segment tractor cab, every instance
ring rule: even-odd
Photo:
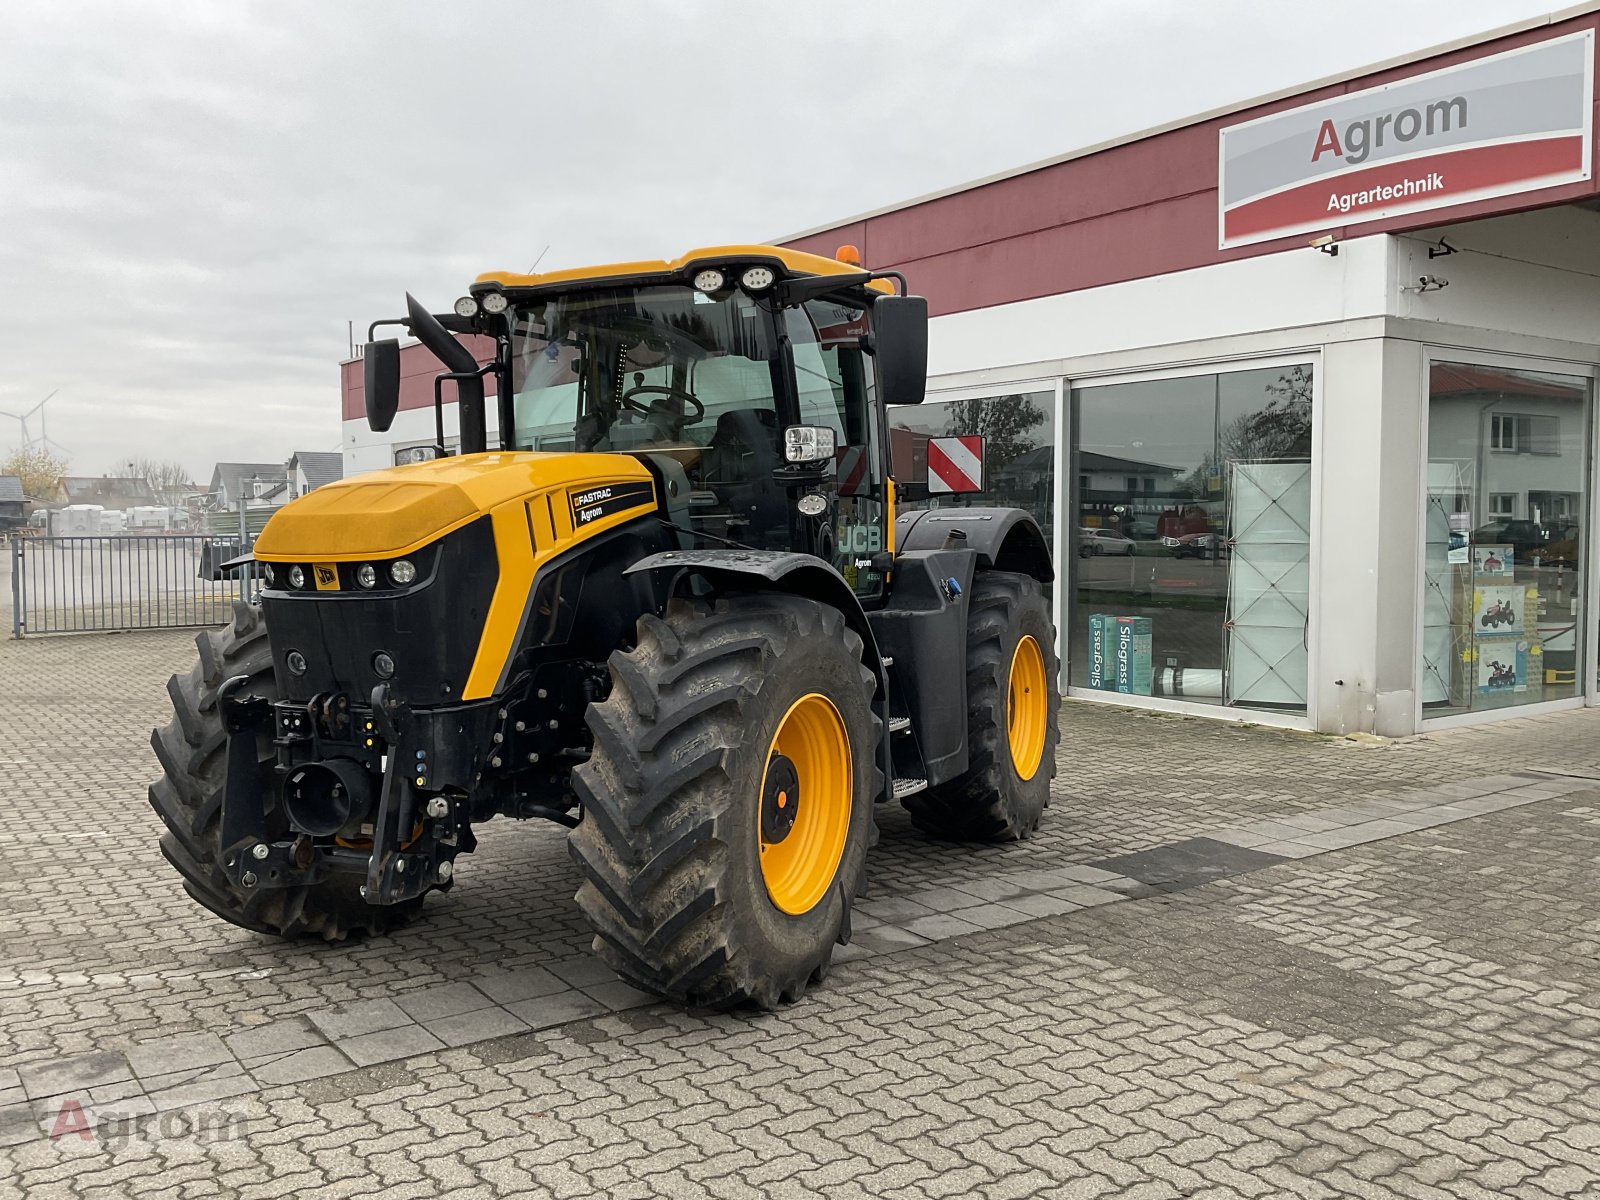
[[[495,372],[500,403],[499,439],[502,450],[626,453],[641,458],[659,478],[677,545],[686,550],[716,547],[806,553],[833,564],[866,605],[883,598],[893,525],[885,404],[920,402],[926,361],[925,301],[895,293],[892,283],[851,263],[762,246],[695,251],[672,263],[632,264],[539,276],[485,274],[435,330],[414,311],[405,324],[444,358],[451,328],[493,336],[497,344]],[[462,421],[483,420],[484,406],[463,396]]]

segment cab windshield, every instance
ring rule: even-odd
[[[834,298],[781,307],[772,296],[754,298],[738,290],[709,296],[682,284],[574,292],[520,306],[512,314],[510,352],[514,416],[512,449],[645,453],[678,484],[667,489],[684,497],[677,521],[709,535],[763,548],[788,548],[792,540],[786,498],[773,473],[783,466],[782,434],[789,423],[833,428],[841,460],[852,466],[849,479],[838,482],[840,516],[881,497],[870,363],[861,346],[867,326],[865,306]],[[785,377],[785,359],[793,362],[793,383]]]
[[[681,285],[560,295],[518,310],[512,324],[512,368],[516,449],[622,451],[708,445],[722,418],[738,411],[755,412],[760,423],[773,425],[776,412],[774,334],[771,313],[742,292],[716,298]]]

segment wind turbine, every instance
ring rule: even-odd
[[[45,405],[60,389],[53,390],[31,408],[22,414],[0,410],[0,417],[9,417],[19,421],[21,436],[21,448],[25,450],[37,447],[49,451],[63,454],[65,449],[48,437],[46,421]],[[36,439],[30,433],[28,421],[37,414],[39,427],[39,435]]]

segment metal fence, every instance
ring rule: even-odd
[[[261,584],[250,566],[223,573],[219,565],[240,553],[237,543],[200,536],[148,535],[13,538],[9,555],[9,594],[11,626],[14,638],[35,634],[173,628],[225,624],[236,600],[253,598]]]

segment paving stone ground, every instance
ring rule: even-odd
[[[1600,712],[1572,712],[1376,745],[1069,704],[1053,805],[1037,839],[978,849],[927,842],[887,808],[857,937],[823,990],[776,1014],[696,1015],[644,1002],[591,960],[559,829],[490,824],[452,894],[430,897],[425,922],[385,942],[332,946],[267,942],[216,921],[189,901],[154,847],[159,825],[145,803],[149,727],[166,718],[165,676],[193,661],[190,636],[160,633],[0,642],[0,1021],[0,1116],[22,1113],[29,1127],[9,1139],[0,1119],[0,1197],[399,1196],[1579,1196],[1600,1192]],[[67,1100],[115,1121],[82,1138]]]

